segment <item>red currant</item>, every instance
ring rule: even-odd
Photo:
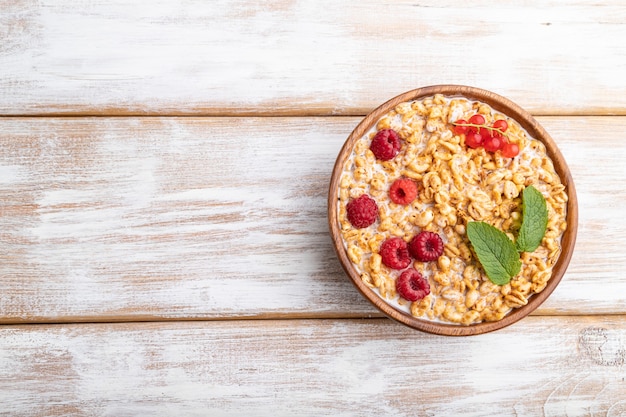
[[[471,148],[476,148],[480,147],[483,143],[483,138],[480,133],[471,132],[467,134],[466,135],[465,140],[465,144]]]
[[[468,126],[463,126],[468,123],[465,119],[460,119],[455,122],[457,125],[454,126],[454,133],[458,135],[465,134],[468,130]]]
[[[502,139],[501,138],[496,136],[492,136],[484,141],[483,145],[485,149],[486,150],[490,152],[494,152],[500,149],[503,143]]]
[[[479,114],[474,114],[476,115],[471,116],[469,120],[470,125],[471,124],[480,125],[484,125],[485,123],[485,119],[483,115]]]
[[[501,132],[505,132],[508,128],[508,123],[503,119],[498,119],[500,120],[496,120],[493,124],[493,127]]]
[[[489,139],[490,137],[495,136],[494,133],[497,133],[487,128],[483,128],[485,127],[479,129],[479,132],[483,138],[483,141],[485,141]]]
[[[519,153],[519,147],[517,144],[513,143],[505,143],[502,147],[501,151],[503,156],[508,158],[512,158],[518,155]]]

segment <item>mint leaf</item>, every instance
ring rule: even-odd
[[[534,252],[540,244],[545,234],[548,221],[548,213],[546,201],[542,194],[534,186],[529,186],[524,189],[522,197],[523,201],[522,210],[523,221],[516,241],[516,247],[519,252]]]
[[[497,285],[504,285],[508,283],[512,277],[518,274],[521,268],[520,256],[516,249],[515,245],[504,232],[484,222],[469,222],[467,225],[467,234],[478,258],[490,281]]]

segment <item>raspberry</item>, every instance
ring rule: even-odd
[[[411,203],[417,196],[417,186],[414,181],[405,178],[401,178],[394,181],[390,188],[389,194],[390,198],[394,203],[403,205],[407,205]]]
[[[436,233],[426,231],[422,231],[412,239],[408,246],[408,250],[413,257],[422,262],[433,261],[441,256],[444,248],[442,238]]]
[[[383,264],[393,269],[404,269],[412,262],[408,250],[407,244],[402,238],[396,237],[387,239],[383,242],[380,248],[380,253]]]
[[[390,160],[396,156],[401,147],[400,139],[395,131],[391,129],[384,129],[377,132],[370,145],[370,149],[374,154],[377,159],[384,161]]]
[[[416,269],[406,269],[396,281],[396,290],[401,297],[409,301],[417,301],[422,299],[430,293],[430,287],[428,282]]]
[[[378,208],[376,202],[366,194],[362,194],[362,195],[348,203],[346,207],[347,217],[354,228],[364,228],[369,226],[375,222],[378,214]]]

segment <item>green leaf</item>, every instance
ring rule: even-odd
[[[497,285],[504,285],[508,283],[512,277],[518,274],[521,268],[520,256],[516,249],[515,245],[504,232],[484,222],[469,222],[467,225],[467,234],[478,258],[490,281]]]
[[[534,252],[540,244],[546,232],[548,220],[548,213],[546,201],[542,194],[534,186],[529,186],[524,189],[522,197],[523,198],[522,209],[522,224],[516,242],[516,247],[519,252]]]

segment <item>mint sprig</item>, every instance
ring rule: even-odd
[[[483,222],[468,222],[467,227],[467,235],[478,258],[490,281],[497,285],[506,285],[512,277],[520,272],[521,267],[520,252],[532,252],[536,250],[544,236],[546,231],[548,219],[547,205],[544,197],[535,187],[527,186],[522,193],[522,225],[515,243],[503,232],[490,224]]]
[[[523,192],[522,223],[516,242],[516,247],[519,252],[534,252],[538,247],[545,234],[548,221],[548,213],[546,201],[542,194],[535,188],[531,186],[525,188]]]
[[[515,245],[504,232],[489,224],[484,222],[471,222],[467,224],[467,234],[473,246],[475,252],[489,279],[495,284],[500,285],[504,285],[509,282],[512,277],[518,274],[521,268],[520,256],[516,249]]]

